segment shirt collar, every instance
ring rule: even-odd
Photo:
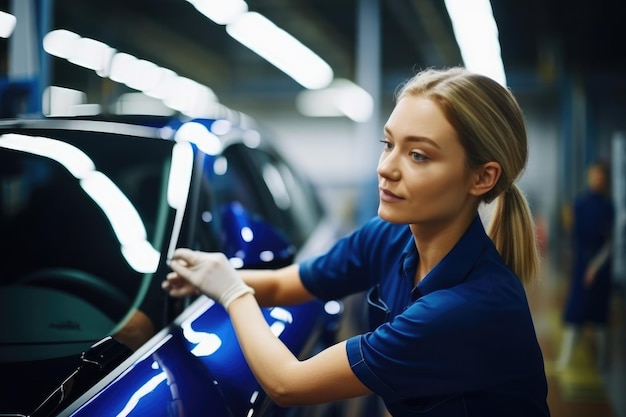
[[[485,231],[479,215],[476,215],[470,226],[453,248],[444,257],[421,281],[413,291],[415,293],[412,298],[415,299],[421,296],[437,290],[453,287],[463,281],[469,271],[485,248],[491,241]],[[418,255],[413,237],[403,251],[402,268],[404,272],[414,270],[417,263]]]

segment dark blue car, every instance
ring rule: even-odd
[[[246,364],[225,311],[207,297],[172,299],[159,287],[169,270],[166,260],[177,246],[225,253],[237,268],[276,268],[326,249],[336,237],[314,192],[290,166],[249,118],[240,115],[235,119],[174,119],[166,118],[6,120],[0,123],[0,348],[0,415],[49,416],[265,416],[296,415],[297,411],[277,408],[263,393]],[[296,354],[305,357],[332,342],[339,306],[313,302],[295,306],[268,308],[263,311],[275,334]]]

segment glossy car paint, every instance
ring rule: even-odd
[[[91,398],[75,410],[71,407],[59,415],[84,416],[229,416],[265,415],[272,406],[251,373],[238,346],[232,327],[224,310],[207,298],[200,298],[188,309],[186,317],[153,340],[154,345],[137,353],[119,368],[121,374],[111,382],[104,381],[85,395]],[[301,352],[307,348],[306,344],[311,335],[302,333],[301,329],[313,329],[321,325],[320,306],[317,302],[294,307],[264,309],[264,314],[273,331],[292,351]]]

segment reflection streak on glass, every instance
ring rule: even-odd
[[[287,188],[279,172],[274,165],[266,164],[263,168],[262,174],[263,178],[271,193],[276,205],[283,210],[289,209],[291,206],[291,200],[287,190]]]
[[[146,233],[144,224],[138,212],[122,191],[103,173],[95,170],[95,164],[82,150],[68,143],[45,137],[34,137],[16,134],[5,134],[0,137],[0,146],[7,148],[35,154],[52,159],[60,163],[73,176],[79,180],[82,188],[102,210],[110,223],[121,246],[121,253],[132,268],[139,272],[148,273],[156,271],[160,254],[146,239]]]

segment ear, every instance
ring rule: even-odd
[[[474,173],[473,183],[469,189],[470,194],[478,197],[483,195],[490,191],[497,183],[500,177],[502,171],[501,166],[498,162],[490,161],[475,170]]]

